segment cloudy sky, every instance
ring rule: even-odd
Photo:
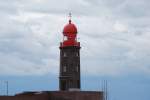
[[[101,90],[101,86],[102,80],[108,80],[108,91],[109,100],[149,100],[150,98],[149,91],[150,93],[150,11],[149,13],[150,5],[150,0],[0,0],[0,94],[2,95],[6,94],[6,86],[5,81],[9,81],[10,95],[23,91],[44,90],[54,90],[58,89],[59,55],[59,44],[62,40],[62,32],[64,25],[68,23],[68,13],[72,11],[72,19],[78,28],[78,39],[81,43],[81,54],[82,88],[84,90]]]

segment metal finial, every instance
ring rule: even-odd
[[[70,11],[69,16],[70,21],[72,16],[71,12]]]
[[[71,19],[72,15],[70,11],[69,16],[69,22],[71,25]]]

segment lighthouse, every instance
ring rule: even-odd
[[[68,91],[73,89],[74,90],[80,90],[81,85],[80,84],[80,47],[81,49],[80,44],[80,42],[78,42],[77,37],[77,33],[78,33],[76,25],[74,24],[73,23],[71,19],[71,15],[70,13],[70,18],[67,25],[64,26],[63,33],[63,40],[60,44],[60,64],[59,81],[59,87],[60,91]]]
[[[0,96],[0,100],[104,100],[104,95],[103,91],[81,91],[80,88],[81,88],[80,79],[80,42],[78,42],[77,37],[77,33],[78,33],[76,25],[74,24],[73,23],[71,19],[71,13],[67,24],[64,26],[63,33],[63,40],[60,44],[59,49],[60,47],[60,63],[59,82],[59,91],[33,91],[20,93],[13,96]]]

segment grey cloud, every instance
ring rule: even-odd
[[[10,15],[13,14],[17,14],[18,10],[20,6],[18,2],[20,0],[12,0],[14,1],[10,0],[1,0],[0,3],[0,7],[1,15],[5,15],[5,17],[8,13]]]
[[[54,34],[48,34],[47,32],[41,33],[34,33],[37,31],[33,31],[32,27],[37,25],[38,24],[39,24],[42,29],[43,26],[41,27],[41,21],[32,25],[33,21],[29,22],[28,21],[24,22],[23,22],[18,19],[13,19],[10,17],[6,17],[0,22],[4,21],[5,24],[1,24],[0,27],[0,55],[1,53],[0,62],[1,74],[14,75],[39,75],[44,74],[50,72],[46,69],[50,69],[49,70],[53,67],[57,68],[57,63],[53,64],[52,62],[56,61],[53,59],[57,59],[56,54],[57,56],[57,52],[56,43],[58,42],[53,42],[52,38],[56,35]],[[51,69],[51,73],[53,73],[57,72],[58,71],[54,71],[54,72]],[[50,31],[56,33],[50,28],[48,29],[52,30]]]
[[[83,72],[94,75],[113,75],[131,73],[131,72],[138,73],[149,73],[149,47],[150,43],[149,38],[149,30],[150,24],[148,23],[149,19],[149,15],[145,9],[149,9],[149,1],[142,1],[138,0],[134,4],[135,0],[131,1],[127,0],[126,1],[120,0],[82,0],[72,1],[68,0],[58,1],[41,0],[37,1],[33,0],[23,0],[5,1],[3,0],[0,6],[3,10],[0,15],[4,15],[1,19],[0,28],[0,62],[1,74],[13,74],[27,75],[29,74],[34,75],[38,75],[45,74],[50,72],[55,74],[58,72],[59,62],[59,42],[62,41],[62,30],[63,26],[67,23],[67,13],[72,10],[73,14],[73,22],[78,25],[79,36],[81,43],[82,48],[81,51],[81,67]],[[114,28],[116,22],[120,24],[116,26],[117,29]]]

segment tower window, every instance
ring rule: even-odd
[[[64,51],[63,55],[65,58],[67,56],[65,52]]]
[[[78,51],[76,54],[77,58],[79,55]]]
[[[81,81],[77,80],[77,87],[80,88],[80,82]]]
[[[67,36],[64,36],[64,40],[67,40]]]
[[[63,72],[66,72],[67,71],[67,67],[65,65],[63,68]]]
[[[79,70],[79,66],[76,66],[76,72],[80,71]]]

